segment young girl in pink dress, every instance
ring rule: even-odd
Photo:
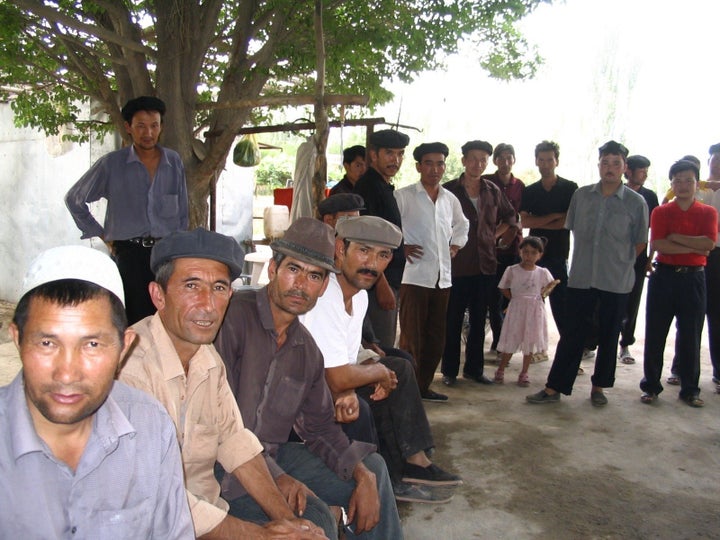
[[[494,379],[496,383],[504,383],[504,370],[514,352],[521,350],[523,354],[523,363],[517,384],[524,387],[529,386],[528,370],[533,354],[547,350],[548,338],[544,299],[559,280],[555,280],[547,269],[535,265],[543,253],[546,239],[530,236],[521,241],[520,250],[521,262],[506,269],[498,285],[503,295],[510,299],[497,347],[501,360]]]

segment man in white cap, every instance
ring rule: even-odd
[[[4,495],[0,510],[0,538],[194,538],[192,524],[184,489],[180,455],[172,422],[160,403],[143,393],[114,380],[121,359],[136,337],[134,331],[127,328],[122,281],[113,260],[98,251],[75,245],[46,250],[33,262],[25,278],[22,294],[9,329],[20,354],[23,368],[11,384],[0,389],[0,421],[4,434],[0,442],[0,489]]]
[[[120,374],[120,379],[155,396],[167,409],[176,427],[185,473],[185,485],[196,535],[204,539],[227,538],[266,538],[315,539],[325,537],[311,521],[298,519],[268,471],[258,439],[245,426],[228,384],[223,364],[212,344],[223,318],[232,293],[231,282],[240,275],[243,257],[241,247],[230,237],[198,228],[192,231],[172,233],[154,245],[150,262],[156,280],[150,283],[150,293],[158,312],[133,325],[139,338]],[[229,509],[228,503],[220,497],[220,486],[214,474],[216,462],[242,484],[265,513],[256,520],[262,526],[237,517]],[[298,514],[321,523],[331,531],[336,530],[334,519],[325,504],[308,497],[307,506],[298,507]]]

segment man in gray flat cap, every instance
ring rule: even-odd
[[[24,367],[10,385],[0,388],[0,424],[4,433],[0,441],[0,486],[4,497],[0,509],[0,538],[140,538],[189,539],[195,538],[184,489],[181,463],[174,427],[164,408],[148,395],[114,380],[120,363],[136,336],[133,330],[127,328],[122,280],[114,261],[98,251],[83,246],[63,246],[47,250],[36,258],[26,275],[10,329]]]
[[[416,375],[422,398],[429,401],[447,401],[447,396],[430,390],[435,371],[440,361],[445,343],[446,315],[451,284],[451,260],[468,240],[469,220],[464,216],[461,204],[455,195],[440,185],[445,171],[445,160],[450,150],[441,142],[420,144],[412,153],[421,179],[417,183],[398,190],[395,195],[403,223],[402,231],[406,242],[404,248],[407,263],[403,273],[400,294],[400,347],[410,352],[417,361]]]
[[[402,233],[395,225],[375,216],[340,218],[336,226],[335,263],[341,274],[331,274],[328,287],[313,309],[301,318],[323,353],[326,380],[334,394],[356,389],[362,399],[370,404],[379,433],[380,449],[391,475],[396,499],[411,502],[448,502],[454,492],[451,488],[461,483],[460,478],[444,471],[431,462],[427,453],[434,445],[428,421],[422,403],[412,364],[403,358],[380,355],[361,347],[362,323],[367,306],[367,290],[372,287],[391,259],[393,250],[400,244]]]
[[[336,421],[336,415],[350,421],[358,414],[357,397],[354,392],[347,393],[334,402],[326,381],[322,355],[315,342],[298,318],[313,308],[328,286],[330,273],[334,273],[334,230],[316,219],[300,218],[294,222],[281,238],[272,243],[273,255],[268,267],[269,283],[263,289],[238,291],[234,294],[215,344],[227,368],[229,381],[246,424],[259,438],[265,449],[265,456],[273,476],[282,475],[292,479],[298,499],[314,493],[327,504],[347,508],[349,524],[345,531],[346,538],[401,539],[403,534],[386,466],[372,444],[349,440]],[[234,478],[226,475],[222,493],[234,504],[243,500]],[[288,442],[288,436],[293,428],[304,443]]]
[[[333,516],[322,502],[314,498],[308,498],[307,508],[292,501],[288,491],[281,491],[282,479],[273,480],[262,454],[262,446],[255,435],[245,426],[227,381],[225,368],[212,344],[223,318],[232,293],[231,283],[241,272],[243,253],[235,239],[199,228],[192,231],[171,233],[155,245],[149,260],[156,279],[150,285],[150,293],[157,312],[132,326],[139,338],[120,374],[120,379],[155,396],[165,407],[175,424],[185,471],[185,486],[197,538],[324,538],[323,534],[313,522],[332,532],[335,525]],[[229,513],[228,503],[220,497],[220,486],[214,475],[215,462],[235,476],[264,512],[250,523]],[[296,519],[294,511],[308,519]]]
[[[353,192],[361,196],[365,203],[365,209],[361,213],[365,215],[379,216],[402,229],[402,222],[399,210],[393,194],[395,188],[392,184],[393,177],[399,172],[409,140],[407,135],[395,130],[387,129],[371,133],[368,149],[370,165],[367,171],[356,183]],[[395,346],[398,315],[397,307],[405,260],[402,243],[393,253],[393,258],[383,274],[368,295],[369,303],[368,312],[374,334],[380,341],[380,347],[391,348]]]

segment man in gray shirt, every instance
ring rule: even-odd
[[[629,294],[634,284],[634,265],[637,255],[646,248],[648,229],[648,209],[644,199],[622,183],[628,151],[623,145],[614,141],[609,141],[599,148],[599,169],[601,180],[596,184],[579,188],[573,195],[564,227],[573,232],[574,248],[567,289],[567,329],[561,336],[545,388],[527,397],[527,401],[534,404],[559,402],[561,392],[570,396],[579,367],[585,340],[592,327],[594,310],[599,309],[598,349],[592,381],[591,401],[594,406],[606,406],[607,400],[602,388],[612,387],[614,383],[620,325]]]

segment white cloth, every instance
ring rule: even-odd
[[[451,268],[450,245],[464,246],[468,240],[469,222],[463,212],[459,200],[445,188],[441,187],[436,202],[432,201],[420,182],[394,191],[401,217],[405,245],[420,245],[423,250],[423,256],[412,263],[406,263],[401,283],[431,288],[437,285],[441,288],[449,288],[451,284]]]
[[[316,154],[317,156],[315,145],[310,139],[308,141],[301,143],[297,150],[295,170],[293,178],[293,196],[290,217],[291,224],[297,219],[301,217],[314,217],[312,193],[312,179],[314,175]]]
[[[330,274],[330,280],[326,291],[318,300],[316,306],[307,314],[300,316],[300,321],[308,330],[315,340],[323,355],[325,368],[337,367],[349,364],[356,364],[358,353],[361,347],[362,325],[368,304],[367,291],[361,290],[352,297],[352,314],[348,314],[344,307],[343,294],[335,274]]]

